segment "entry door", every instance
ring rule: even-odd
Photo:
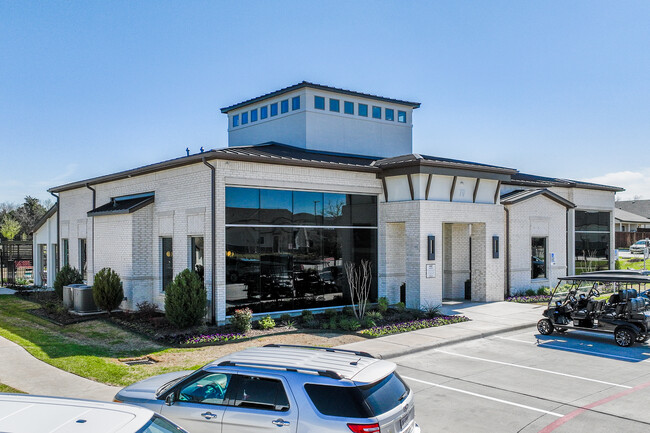
[[[238,376],[236,399],[227,407],[223,418],[222,433],[262,433],[266,432],[285,433],[297,433],[298,409],[284,381],[278,377],[244,376]]]

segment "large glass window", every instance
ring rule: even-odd
[[[232,120],[232,126],[235,127],[239,126],[239,115],[233,115]]]
[[[609,269],[610,247],[610,222],[611,212],[589,211],[581,211],[575,210],[575,273],[580,274],[586,272]]]
[[[280,107],[281,113],[287,113],[289,109],[289,102],[288,100],[284,100],[280,102]]]
[[[172,238],[167,237],[163,237],[161,240],[161,262],[162,290],[164,291],[171,283],[173,279],[173,259],[172,242]]]
[[[314,99],[314,105],[315,109],[325,110],[325,98],[320,96],[315,96]]]
[[[274,116],[278,115],[278,103],[274,103],[270,104],[270,116]]]
[[[339,112],[340,110],[340,101],[337,99],[331,99],[330,97],[329,102],[329,111],[334,112]]]
[[[531,244],[531,279],[543,279],[547,278],[546,251],[547,251],[546,244],[546,238],[533,237]]]
[[[375,106],[373,106],[372,109],[372,117],[376,119],[381,119],[381,107]]]
[[[250,111],[250,118],[251,122],[254,122],[258,120],[258,110],[256,109],[254,109]]]
[[[243,112],[245,113],[241,113],[241,124],[244,125],[248,123],[248,112]]]
[[[260,107],[260,119],[266,119],[268,116],[268,106],[264,106]]]
[[[300,109],[300,97],[298,96],[292,98],[292,111]]]
[[[362,259],[370,260],[376,267],[377,239],[377,196],[227,187],[226,192],[226,273],[227,281],[226,292],[227,314],[231,314],[236,308],[249,307],[255,312],[298,310],[310,308],[346,305],[350,300],[344,269],[344,262],[360,263]],[[373,276],[372,299],[376,299],[376,277]]]
[[[385,119],[388,121],[394,121],[394,110],[392,109],[386,108],[385,111]]]
[[[404,111],[398,111],[398,122],[401,123],[406,123],[406,112]]]
[[[347,114],[354,114],[354,104],[353,102],[345,101],[344,104],[344,113]]]

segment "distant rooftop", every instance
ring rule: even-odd
[[[385,102],[408,106],[415,109],[420,107],[421,103],[395,99],[338,88],[329,86],[302,81],[303,82],[265,94],[261,96],[244,101],[227,107],[221,108],[221,113],[227,113],[238,108],[246,106],[254,103],[290,92],[304,88],[311,88],[326,91],[334,92],[347,95],[372,99]]]
[[[507,182],[509,184],[522,186],[543,187],[551,187],[555,186],[562,187],[573,187],[589,189],[604,190],[618,192],[624,191],[624,188],[612,186],[559,178],[546,177],[523,173],[517,173],[512,176],[511,180]]]

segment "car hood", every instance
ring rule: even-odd
[[[160,387],[169,382],[192,373],[194,372],[190,370],[191,371],[183,371],[168,373],[152,377],[141,381],[124,388],[116,394],[115,399],[125,402],[142,401],[150,401],[156,399],[156,392]]]

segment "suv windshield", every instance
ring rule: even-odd
[[[155,414],[148,422],[147,424],[137,431],[137,433],[187,433],[186,431],[163,418]]]

